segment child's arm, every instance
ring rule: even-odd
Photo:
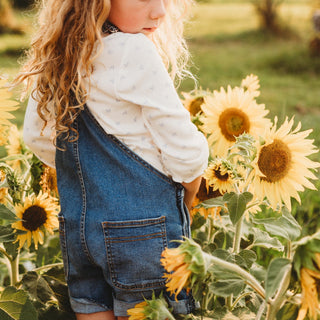
[[[185,194],[184,201],[189,211],[190,212],[192,208],[192,204],[195,197],[199,189],[202,177],[200,176],[201,177],[197,177],[196,179],[189,183],[182,183],[182,184],[185,189]]]

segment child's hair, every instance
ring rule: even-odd
[[[82,80],[85,76],[89,81],[89,85],[94,60],[101,50],[95,54],[97,40],[102,46],[102,27],[110,12],[110,0],[40,0],[40,10],[38,31],[33,40],[21,73],[15,78],[15,84],[27,80],[27,91],[35,80],[35,84],[32,93],[33,97],[38,103],[37,111],[44,123],[44,129],[50,119],[55,119],[56,137],[65,132],[69,138],[69,131],[74,120],[86,102],[88,96]],[[183,26],[188,12],[193,0],[170,0],[168,4],[168,11],[164,21],[153,36],[153,40],[172,78],[181,79],[186,73],[186,65],[189,57],[185,41],[183,37]]]

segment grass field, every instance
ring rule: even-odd
[[[291,34],[278,38],[265,34],[259,30],[259,22],[251,2],[239,1],[212,1],[199,2],[194,11],[193,18],[187,29],[186,35],[193,58],[193,64],[192,71],[198,79],[198,85],[205,89],[213,90],[229,84],[233,86],[240,84],[242,78],[249,74],[253,73],[259,76],[261,84],[261,95],[259,99],[259,103],[265,103],[270,112],[271,117],[278,115],[281,120],[286,114],[290,117],[295,115],[296,119],[301,121],[304,128],[314,128],[313,137],[316,141],[316,145],[320,146],[320,131],[317,127],[320,119],[320,58],[310,58],[308,48],[308,44],[313,34],[311,20],[312,9],[310,3],[303,1],[285,1],[281,9],[281,17],[285,25],[292,30]],[[18,70],[17,60],[30,41],[30,35],[20,36],[7,35],[0,37],[0,73],[12,77]],[[186,79],[181,86],[180,91],[188,91],[194,89],[194,82]],[[31,29],[30,22],[32,21],[30,13],[21,13],[20,18]],[[21,109],[16,113],[18,126],[22,125],[24,109],[24,103]]]

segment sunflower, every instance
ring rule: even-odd
[[[145,309],[147,306],[148,305],[146,301],[143,301],[143,302],[136,304],[135,307],[128,310],[127,311],[128,317],[129,315],[129,320],[142,320],[146,319],[145,310]]]
[[[6,126],[0,126],[0,146],[6,145],[8,140],[8,131]]]
[[[2,204],[6,204],[7,200],[6,198],[8,194],[8,189],[7,187],[3,187],[1,186],[5,183],[6,177],[6,175],[4,171],[2,170],[0,170],[0,203]]]
[[[284,202],[287,208],[291,211],[291,203],[290,198],[293,197],[300,203],[300,199],[298,191],[302,191],[306,188],[315,190],[314,185],[307,179],[318,179],[309,169],[319,168],[320,164],[306,157],[318,151],[313,144],[313,140],[305,138],[313,131],[309,130],[300,132],[301,122],[292,132],[293,122],[293,117],[289,122],[287,117],[281,127],[277,131],[277,118],[275,118],[275,125],[264,135],[265,143],[257,147],[257,156],[253,163],[254,170],[252,171],[253,177],[253,189],[257,197],[262,200],[265,196],[269,201],[272,208],[275,209]]]
[[[214,191],[212,187],[208,185],[207,186],[206,179],[202,178],[198,193],[197,193],[193,203],[193,208],[191,212],[191,216],[193,216],[198,212],[203,216],[206,218],[210,215],[214,218],[221,215],[219,215],[221,208],[217,207],[207,208],[202,207],[198,208],[195,208],[197,205],[206,200],[218,197],[222,195],[218,189]]]
[[[188,289],[197,282],[201,283],[206,275],[209,266],[211,262],[208,259],[206,254],[202,251],[200,246],[196,242],[186,237],[185,240],[180,242],[180,246],[176,248],[166,248],[162,253],[161,263],[167,272],[163,277],[167,279],[166,286],[169,292],[177,297],[183,288],[187,288]]]
[[[180,93],[183,95],[184,99],[182,102],[184,106],[189,112],[191,116],[195,116],[201,112],[201,107],[204,102],[204,96],[209,93],[204,92],[201,90],[196,90],[189,93],[185,92]]]
[[[5,147],[6,150],[8,155],[11,156],[17,155],[22,153],[22,140],[20,132],[17,127],[16,125],[11,125],[8,131],[8,142],[6,146]],[[11,160],[13,161],[8,161],[8,164],[15,170],[20,168],[20,160]]]
[[[15,208],[17,217],[22,219],[18,221],[13,223],[12,227],[16,229],[26,231],[26,233],[17,236],[17,241],[19,241],[19,248],[22,248],[25,242],[27,241],[27,246],[30,247],[31,243],[31,238],[33,237],[34,242],[36,250],[38,247],[38,243],[43,244],[44,234],[43,229],[48,231],[49,233],[53,234],[53,230],[58,227],[58,223],[57,214],[59,210],[59,206],[56,202],[56,199],[49,196],[45,193],[40,192],[37,197],[34,195],[27,197],[23,205],[16,205]]]
[[[309,318],[313,320],[317,320],[320,312],[318,297],[317,283],[320,279],[320,272],[318,271],[311,270],[307,268],[302,268],[300,271],[300,275],[302,291],[302,301],[300,309],[298,315],[297,320],[304,320],[308,312],[309,314]]]
[[[18,102],[9,99],[12,97],[12,93],[9,91],[7,87],[5,87],[7,82],[4,78],[2,80],[0,76],[0,125],[11,125],[9,119],[13,119],[15,117],[9,112],[16,110],[17,108]]]
[[[190,283],[190,277],[192,273],[188,268],[188,264],[185,261],[185,254],[181,252],[180,248],[176,248],[170,249],[166,248],[162,253],[163,259],[161,259],[161,262],[164,267],[169,273],[164,275],[167,281],[166,285],[169,292],[172,294],[178,295],[184,287],[187,287]]]
[[[271,121],[264,117],[269,111],[265,109],[264,104],[257,104],[252,93],[243,89],[238,87],[232,89],[229,85],[226,92],[222,87],[220,91],[214,91],[213,95],[209,95],[205,96],[205,102],[201,107],[204,114],[199,118],[203,124],[201,128],[204,133],[211,134],[208,138],[208,142],[211,147],[212,144],[212,155],[224,157],[227,153],[228,149],[235,143],[237,137],[245,132],[257,138],[264,133],[265,129],[271,127]]]
[[[49,193],[50,195],[51,191],[54,195],[58,195],[57,180],[56,174],[56,170],[46,165],[43,165],[44,167],[43,173],[42,173],[40,182],[39,183],[44,193]]]
[[[129,320],[142,320],[146,319],[155,320],[176,320],[171,313],[168,308],[168,304],[164,298],[162,293],[157,299],[153,292],[152,299],[141,302],[135,305],[135,307],[126,311],[129,316]]]
[[[233,169],[231,164],[226,160],[217,157],[209,163],[209,165],[205,171],[203,176],[206,180],[207,186],[211,186],[213,191],[217,190],[222,194],[233,191],[236,175],[235,171]]]
[[[259,80],[257,76],[252,74],[250,75],[249,75],[244,79],[243,79],[241,83],[241,87],[246,91],[249,91],[253,96],[254,97],[258,97],[260,94],[259,88],[260,88]]]

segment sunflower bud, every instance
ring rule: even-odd
[[[169,311],[167,302],[165,300],[162,295],[156,299],[154,293],[151,300],[146,300],[142,302],[137,304],[134,308],[128,310],[127,312],[129,316],[129,320],[142,320],[146,319],[155,320],[165,320],[167,319],[174,320],[174,318],[170,311]]]

